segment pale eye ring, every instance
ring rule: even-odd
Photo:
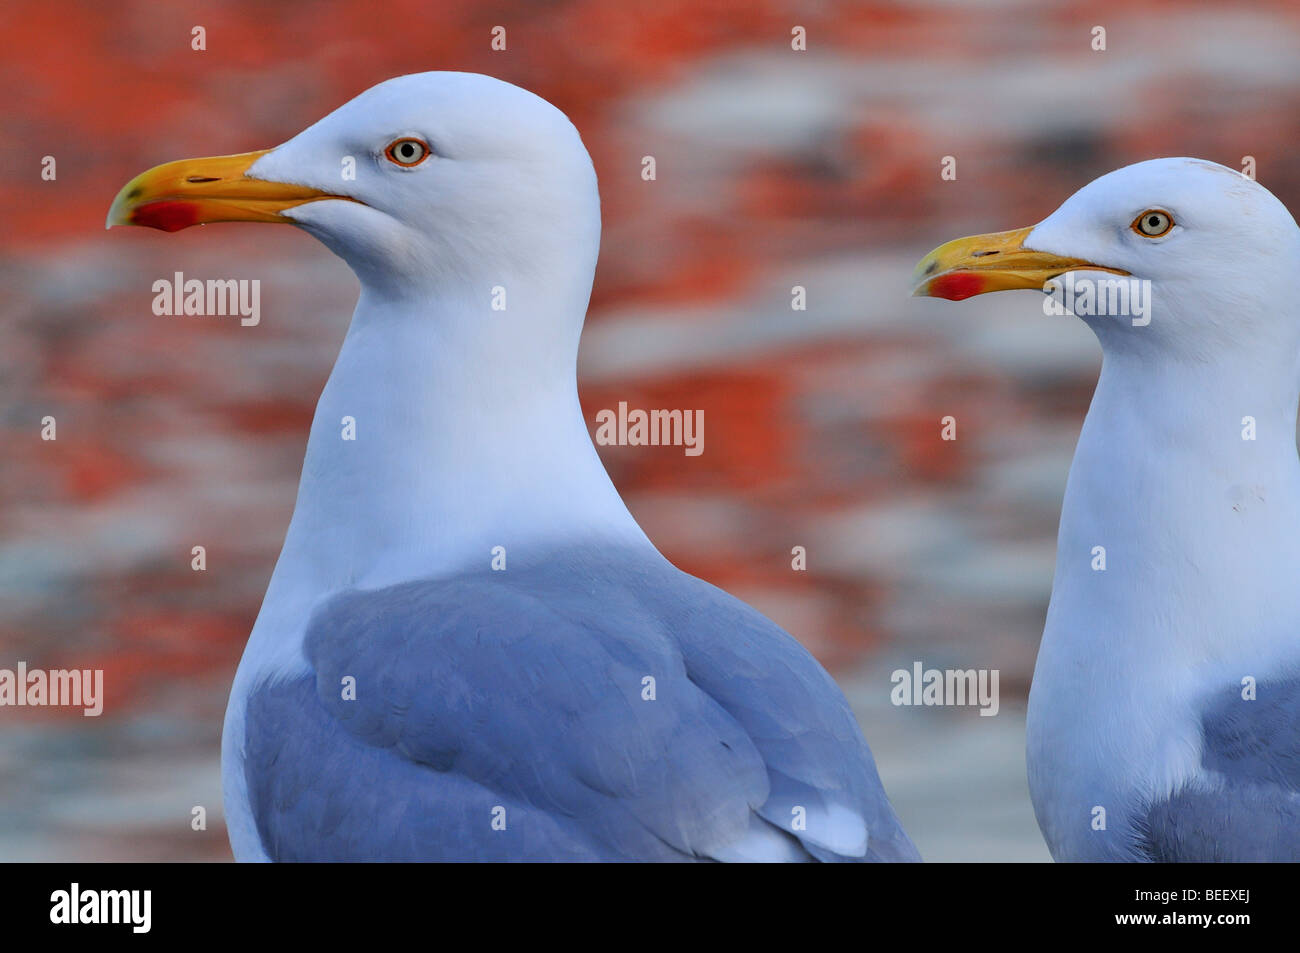
[[[1170,232],[1174,225],[1173,217],[1166,211],[1159,209],[1148,209],[1140,214],[1131,224],[1132,230],[1144,237],[1153,238],[1161,237]]]
[[[392,163],[406,168],[410,168],[418,165],[425,161],[433,152],[426,142],[420,139],[412,137],[402,137],[391,142],[385,149],[385,155]]]

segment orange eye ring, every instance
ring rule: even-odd
[[[1171,214],[1161,209],[1148,209],[1136,217],[1130,226],[1135,233],[1147,238],[1159,238],[1169,233],[1175,224]]]
[[[427,143],[420,139],[412,137],[404,137],[393,141],[385,148],[384,155],[393,163],[404,168],[412,168],[422,163],[432,154],[432,150]]]

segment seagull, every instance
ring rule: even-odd
[[[383,81],[274,150],[166,163],[128,182],[112,203],[107,225],[132,224],[173,231],[204,222],[289,222],[318,238],[350,266],[362,286],[354,315],[313,419],[294,514],[235,679],[224,725],[222,764],[226,817],[235,858],[255,861],[919,861],[897,819],[855,717],[835,681],[791,636],[746,604],[670,565],[636,524],[596,455],[577,398],[575,362],[600,242],[600,207],[595,170],[577,131],[561,110],[521,88],[476,73],[428,72]]]
[[[1034,811],[1052,855],[1060,861],[1300,861],[1300,461],[1295,440],[1300,393],[1300,230],[1286,207],[1261,185],[1233,169],[1193,158],[1162,158],[1121,168],[1088,184],[1035,227],[950,241],[923,258],[914,277],[917,294],[955,299],[1005,289],[1040,288],[1088,324],[1102,345],[1102,369],[1069,472],[1059,529],[1056,572],[1027,713],[1027,766]]]

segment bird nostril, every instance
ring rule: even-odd
[[[219,177],[214,177],[198,175],[195,175],[186,177],[186,182],[192,184],[196,184],[219,181]]]
[[[983,257],[987,256],[996,255],[1000,253],[999,251],[995,250],[988,251],[979,251],[972,253],[972,257]]]
[[[937,260],[931,260],[925,269],[923,274],[927,276],[931,274],[936,270],[937,266]]]

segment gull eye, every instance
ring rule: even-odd
[[[1175,224],[1170,214],[1162,210],[1156,209],[1149,209],[1140,214],[1131,224],[1131,228],[1140,235],[1151,238],[1161,237],[1169,232]]]
[[[431,148],[423,141],[416,138],[406,137],[395,140],[386,147],[385,154],[388,159],[399,166],[410,168],[420,164],[432,154]]]

